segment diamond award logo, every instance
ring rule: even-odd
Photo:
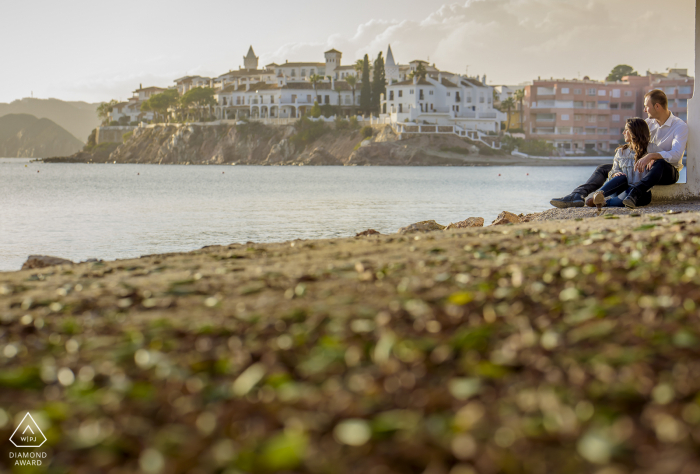
[[[47,441],[45,436],[29,412],[28,411],[9,440],[17,447],[36,448],[41,446]]]

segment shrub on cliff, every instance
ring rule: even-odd
[[[315,118],[319,118],[321,115],[321,109],[317,101],[315,101],[314,104],[308,113],[311,117]]]
[[[309,144],[313,142],[329,131],[329,129],[323,121],[313,121],[303,116],[300,120],[295,123],[296,133],[290,137],[290,140],[294,145],[297,150],[302,150]]]
[[[361,133],[362,137],[366,139],[369,138],[373,136],[373,130],[371,126],[367,125],[363,127],[362,126]]]
[[[536,156],[550,156],[554,151],[554,146],[550,143],[545,142],[547,141],[534,139],[532,140],[524,140],[522,144],[519,147],[519,151],[526,154]]]
[[[132,137],[134,132],[132,131],[122,134],[122,139],[123,143],[125,143]]]

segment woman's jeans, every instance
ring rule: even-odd
[[[622,176],[613,177],[599,189],[604,192],[605,197],[613,196],[608,200],[606,202],[606,206],[615,207],[624,207],[622,201],[626,198],[631,187],[628,183],[626,175],[620,175]],[[646,206],[651,202],[652,196],[651,191],[646,191],[644,192],[638,192],[639,196],[636,203],[637,207]]]

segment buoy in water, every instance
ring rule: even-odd
[[[499,178],[501,175],[502,174],[498,174]]]
[[[37,174],[38,173],[41,171],[37,170]]]

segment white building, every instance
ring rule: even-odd
[[[281,76],[275,83],[258,82],[254,84],[239,82],[235,82],[218,91],[216,97],[218,103],[214,110],[216,117],[220,119],[251,118],[294,118],[299,117],[309,111],[317,100],[320,106],[327,105],[334,107],[334,114],[349,115],[354,112],[359,103],[360,95],[359,86],[355,88],[355,99],[353,104],[353,91],[347,82],[333,79],[327,79],[314,85],[306,81],[292,82]]]
[[[387,79],[391,78],[391,83],[387,84],[386,96],[381,100],[381,118],[389,119],[393,122],[411,122],[444,125],[457,125],[466,130],[479,130],[485,132],[495,132],[499,131],[503,113],[493,108],[493,87],[487,85],[478,79],[440,71],[426,62],[419,60],[412,61],[408,66],[401,66],[395,63],[392,51],[388,50],[387,57],[388,68],[385,72]],[[416,70],[421,62],[427,71],[426,77],[419,80],[415,75],[412,79],[402,79],[407,75]],[[404,80],[397,81],[397,77]]]
[[[168,89],[157,87],[148,87],[144,88],[140,85],[138,89],[134,90],[132,97],[125,102],[121,102],[112,107],[112,111],[109,115],[109,121],[116,121],[124,124],[128,124],[133,122],[148,121],[152,120],[154,116],[153,112],[141,112],[141,105],[152,96],[166,91]]]

